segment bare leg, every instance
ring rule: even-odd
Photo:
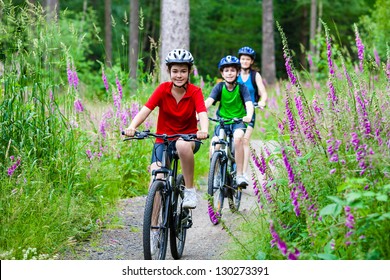
[[[182,140],[178,140],[176,143],[176,149],[178,153],[180,160],[183,174],[186,186],[186,188],[190,189],[194,187],[194,155],[193,151],[195,147],[195,143],[193,142],[187,142]]]
[[[243,141],[244,131],[240,129],[238,129],[234,132],[234,136],[235,154],[235,158],[237,169],[237,175],[243,175],[244,152]]]

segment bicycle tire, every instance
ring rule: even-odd
[[[233,189],[229,187],[227,194],[229,207],[231,211],[233,213],[238,211],[240,206],[241,198],[242,194],[242,190],[241,188],[235,189]]]
[[[224,187],[226,180],[226,176],[224,179],[224,173],[223,171],[226,165],[223,161],[222,153],[216,151],[212,156],[211,160],[209,173],[208,180],[208,193],[209,197],[208,199],[209,207],[208,211],[211,222],[215,225],[219,223],[219,219],[222,214],[223,205],[225,193],[224,195]]]
[[[157,259],[158,260],[164,260],[166,256],[167,249],[168,235],[168,226],[164,223],[166,215],[166,211],[169,211],[166,196],[163,194],[165,182],[164,182],[158,180],[153,182],[148,193],[145,205],[144,213],[143,232],[143,241],[144,259],[147,260]],[[159,230],[159,242],[158,249],[156,253],[152,255],[151,250],[150,241],[151,230]],[[158,221],[156,226],[152,226],[152,219],[153,213],[157,213],[158,211],[158,215],[157,219]],[[154,205],[158,205],[158,209],[154,209]]]
[[[176,180],[176,186],[173,192],[173,197],[172,208],[170,236],[170,246],[172,257],[177,260],[181,258],[183,253],[185,244],[186,238],[187,229],[192,225],[192,222],[189,211],[188,209],[182,208],[182,202],[184,195],[184,189],[185,183],[183,175],[179,174]]]

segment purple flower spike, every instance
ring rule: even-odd
[[[218,222],[218,219],[220,216],[218,212],[215,212],[210,202],[208,202],[208,213],[212,223],[215,224],[219,223]]]
[[[19,157],[16,162],[9,168],[8,169],[7,173],[9,174],[7,175],[11,177],[14,174],[15,170],[19,167],[21,163],[21,159]]]
[[[378,53],[375,47],[374,50],[373,49],[375,59],[377,66],[381,67],[380,66],[380,58]]]
[[[67,71],[68,83],[71,88],[73,85],[73,73],[69,64],[68,63]]]
[[[78,98],[74,103],[74,107],[77,113],[78,111],[79,113],[84,111],[84,108],[80,100]]]
[[[107,78],[103,69],[102,70],[102,79],[104,83],[105,88],[107,92],[109,91],[109,87],[108,83]]]
[[[360,72],[363,72],[363,68],[364,50],[364,46],[361,40],[358,30],[357,26],[355,24],[355,38],[356,44],[358,51],[358,57],[360,62],[359,63],[359,68]]]
[[[120,102],[122,100],[123,96],[123,89],[121,84],[117,76],[116,78],[116,82],[117,88],[119,95]]]
[[[291,59],[285,54],[284,55],[285,61],[285,65],[287,73],[289,77],[291,84],[294,85],[297,83],[297,79],[294,74],[292,70],[292,68],[290,64]]]
[[[290,183],[293,184],[295,182],[295,178],[294,173],[290,164],[287,157],[286,151],[283,149],[282,148],[282,153],[283,159],[286,169],[287,170]]]

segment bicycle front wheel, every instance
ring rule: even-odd
[[[186,238],[186,234],[187,230],[192,224],[192,220],[189,209],[182,208],[182,202],[184,195],[184,189],[185,183],[183,175],[179,174],[176,180],[176,187],[174,190],[173,194],[171,222],[170,237],[170,246],[172,257],[175,259],[180,259],[182,256],[185,244]]]
[[[143,240],[144,260],[164,260],[166,255],[168,238],[167,211],[169,211],[169,201],[167,201],[166,197],[163,193],[165,183],[157,180],[152,183],[146,201],[144,213],[143,232]]]
[[[210,169],[208,179],[208,196],[209,194],[208,203],[209,203],[208,208],[208,212],[211,222],[215,225],[219,223],[219,219],[222,211],[224,199],[224,188],[226,177],[225,179],[225,174],[224,169],[226,165],[223,161],[222,154],[219,152],[215,152],[212,156],[210,165]]]

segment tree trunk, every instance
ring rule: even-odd
[[[56,20],[58,15],[59,5],[59,0],[46,0],[46,5],[47,21],[49,22],[53,20]]]
[[[105,42],[106,60],[106,64],[108,67],[112,67],[112,30],[111,11],[111,0],[105,0]]]
[[[313,58],[315,55],[316,48],[315,43],[316,28],[317,18],[317,0],[311,0],[311,7],[310,26],[310,54]],[[311,62],[310,65],[310,73],[313,74],[316,70],[315,64]]]
[[[323,9],[322,2],[323,1],[319,0],[318,7],[318,15],[317,30],[317,34],[321,34],[321,26],[322,26],[320,21],[322,17],[322,11]],[[317,41],[317,45],[314,49],[315,53],[314,51],[313,57],[317,58],[316,59],[316,61],[319,61],[319,56],[320,56],[319,52],[321,45],[321,44],[320,40]],[[312,71],[316,72],[317,71],[317,67],[318,66],[314,65],[314,70]]]
[[[183,0],[179,1],[173,0],[162,0],[161,9],[161,40],[160,63],[160,82],[169,80],[169,75],[166,70],[165,62],[165,58],[168,53],[173,49],[180,48],[189,49],[189,34],[190,30],[189,23],[190,9],[189,0]]]
[[[273,5],[272,0],[263,0],[262,7],[263,7],[262,28],[262,61],[261,74],[266,84],[275,84],[276,80],[275,52],[274,31]]]
[[[139,21],[139,0],[130,0],[130,24],[129,29],[130,27],[129,38],[129,76],[131,80],[130,83],[132,89],[136,89],[138,59],[139,45],[139,27],[138,29]]]
[[[308,30],[306,24],[304,24],[300,30],[300,41],[303,47],[301,52],[300,53],[299,57],[300,63],[302,66],[302,67],[306,68],[307,64],[306,47],[307,49],[308,43],[308,35],[309,37]],[[307,22],[308,14],[308,6],[306,5],[305,4],[302,8],[302,18],[301,22],[306,23]]]

